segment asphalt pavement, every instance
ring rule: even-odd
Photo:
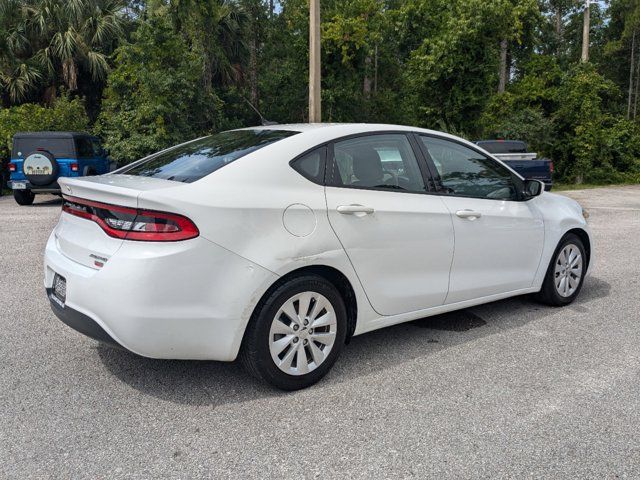
[[[152,360],[105,347],[67,328],[51,313],[43,288],[42,259],[44,244],[60,213],[60,202],[54,196],[39,196],[32,207],[18,207],[11,197],[0,197],[0,479],[60,478],[212,478],[640,478],[640,185],[568,192],[589,210],[598,260],[576,303],[562,309],[541,306],[525,296],[397,326],[354,338],[326,379],[310,389],[292,393],[278,392],[248,377],[238,364]]]

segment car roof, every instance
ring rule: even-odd
[[[302,123],[298,124],[277,124],[244,128],[238,130],[281,130],[296,131],[309,134],[316,133],[328,137],[332,136],[336,138],[349,135],[372,132],[395,131],[409,131],[432,134],[457,140],[461,140],[460,138],[440,131],[433,130],[411,126],[390,124],[364,123]],[[473,145],[471,142],[465,141],[467,143]]]
[[[87,133],[80,132],[62,131],[41,131],[39,132],[17,132],[13,137],[14,139],[29,138],[38,138],[63,139],[80,138],[78,137],[87,138],[98,138],[94,136]]]

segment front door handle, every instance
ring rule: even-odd
[[[337,207],[337,211],[342,214],[372,214],[375,210],[372,208],[357,204],[353,204],[351,205],[341,205]]]
[[[456,215],[461,218],[467,218],[473,220],[482,216],[483,215],[479,212],[467,209],[463,209],[465,210],[460,210],[456,211]]]

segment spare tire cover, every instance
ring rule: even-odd
[[[23,171],[26,177],[32,185],[42,186],[51,184],[58,178],[59,168],[58,164],[53,155],[47,151],[39,151],[28,154],[23,163]]]

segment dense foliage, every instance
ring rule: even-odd
[[[640,123],[636,118],[640,81],[640,0],[611,0],[591,3],[588,61],[581,61],[584,0],[322,0],[322,82],[323,120],[402,123],[449,131],[471,139],[496,137],[526,140],[534,150],[554,160],[558,177],[571,182],[640,181]],[[308,39],[308,0],[66,0],[0,0],[0,149],[15,130],[52,129],[88,129],[102,136],[115,159],[127,162],[164,147],[214,131],[260,123],[260,115],[280,123],[307,121]]]

